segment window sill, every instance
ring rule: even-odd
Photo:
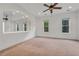
[[[5,34],[9,34],[12,33],[10,34],[15,33],[25,33],[29,31],[18,31],[16,32],[2,32]]]

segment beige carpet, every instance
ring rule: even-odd
[[[75,56],[79,55],[79,42],[74,41],[70,40],[65,40],[57,39],[43,38],[34,38],[32,39],[24,42],[24,43],[17,45],[16,46],[9,49],[7,49],[4,51],[0,52],[0,56],[1,55],[5,56],[3,55],[8,56],[64,56],[62,55],[66,56],[70,56],[74,55]]]

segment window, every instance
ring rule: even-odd
[[[17,31],[19,31],[19,26],[20,25],[16,24],[17,28],[16,27]]]
[[[69,33],[69,19],[65,19],[67,20],[62,20],[62,32],[65,33]]]
[[[44,21],[44,32],[49,32],[49,25],[48,21]]]
[[[23,27],[24,31],[27,31],[27,24],[23,24]]]
[[[26,23],[15,23],[10,21],[6,21],[6,23],[4,20],[3,25],[3,33],[10,33],[23,32],[27,32],[28,29],[27,26],[28,25],[26,21]]]

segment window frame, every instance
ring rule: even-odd
[[[49,32],[49,21],[48,20],[44,20],[43,24],[44,32]]]
[[[69,18],[62,19],[62,33],[70,33],[70,31],[69,31]],[[67,28],[64,30],[64,27]],[[65,22],[64,24],[63,22]],[[66,30],[67,29],[67,30]]]
[[[15,28],[16,30],[14,31],[6,31],[5,24],[6,26],[5,21],[3,21],[2,24],[3,33],[5,34],[12,33],[17,33],[28,32],[28,27],[26,31],[25,32],[23,27],[22,25],[23,30],[21,31],[17,30],[17,29],[17,25],[19,28],[19,24],[16,24]]]

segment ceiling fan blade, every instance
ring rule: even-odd
[[[44,6],[49,7],[47,4],[44,4]]]
[[[54,5],[52,5],[53,7],[57,5],[59,3],[54,3]]]
[[[51,15],[53,12],[53,10],[50,10]]]
[[[50,9],[47,9],[42,12],[45,12],[49,10]]]
[[[53,9],[62,9],[62,7],[53,7]]]

